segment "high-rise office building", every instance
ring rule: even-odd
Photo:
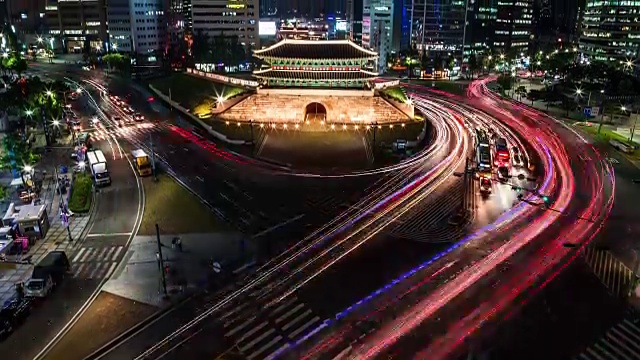
[[[278,4],[277,0],[260,0],[259,3],[259,16],[262,17],[271,17],[277,15],[278,11]]]
[[[388,55],[399,52],[402,49],[408,48],[409,33],[408,30],[408,16],[403,6],[403,0],[365,0],[364,4],[362,28],[362,46],[372,50],[379,54],[378,69],[378,73],[384,73],[386,70]]]
[[[497,10],[494,28],[493,42],[490,47],[495,51],[516,54],[522,52],[527,53],[532,36],[533,26],[533,0],[501,0],[497,2],[496,10]]]
[[[580,51],[589,59],[615,62],[638,59],[640,55],[640,1],[615,1],[587,0],[584,12],[580,42]]]
[[[48,33],[56,39],[56,44],[60,44],[65,51],[74,52],[85,52],[89,49],[107,51],[108,42],[106,4],[106,0],[84,1],[69,1],[47,0],[45,10],[46,25],[48,29]]]
[[[168,38],[167,33],[167,24],[164,7],[164,0],[109,0],[107,8],[107,16],[109,27],[109,37],[111,48],[118,51],[141,55],[157,52],[165,52]]]
[[[432,52],[458,52],[462,49],[465,15],[465,8],[466,0],[409,0],[405,2],[405,6],[410,8],[411,20],[410,30],[411,34],[411,43],[416,49],[420,51],[424,50]]]
[[[193,24],[193,32],[197,34],[200,32],[204,33],[211,37],[219,35],[232,36],[238,36],[238,40],[245,48],[248,54],[251,49],[259,49],[259,11],[258,0],[192,0],[191,5]]]
[[[349,26],[349,39],[358,45],[362,45],[362,24],[363,20],[364,0],[348,0],[346,12],[347,10],[346,18],[348,22]]]
[[[497,7],[497,0],[469,0],[468,24],[465,34],[465,54],[472,52],[477,53],[483,53],[489,50],[493,45],[493,41],[498,10]]]

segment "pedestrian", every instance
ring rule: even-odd
[[[20,282],[18,283],[16,283],[16,291],[18,300],[22,300],[24,297],[24,283]]]
[[[172,239],[172,249],[175,250],[177,242],[177,238],[175,237],[173,238]]]
[[[176,238],[176,243],[179,251],[182,252],[183,249],[182,246],[181,238],[179,237]]]

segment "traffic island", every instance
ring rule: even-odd
[[[159,224],[162,233],[169,234],[204,233],[227,231],[228,227],[207,208],[192,194],[171,178],[165,175],[161,175],[156,182],[152,177],[142,178],[145,191],[145,204],[144,215],[138,232],[140,236],[156,234],[155,224]]]
[[[241,235],[227,232],[227,227],[206,207],[194,196],[168,176],[160,175],[156,183],[152,177],[142,178],[145,194],[145,209],[138,235],[132,241],[123,260],[103,287],[98,295],[77,320],[43,358],[48,359],[83,359],[149,319],[160,314],[189,293],[180,289],[194,283],[194,275],[206,279],[208,273],[212,272],[210,260],[214,253],[221,255],[230,249],[229,242],[240,243]],[[160,225],[163,258],[170,269],[166,275],[168,296],[164,296],[161,284],[161,274],[157,256],[156,224]],[[183,250],[179,252],[170,244],[175,237],[181,237]]]
[[[101,292],[88,309],[43,359],[51,360],[66,359],[81,359],[85,358],[107,343],[113,338],[156,312],[157,308],[140,302],[136,302],[107,292]]]
[[[91,178],[88,174],[80,173],[75,175],[68,203],[69,210],[75,213],[82,214],[90,211],[92,199],[93,183]]]

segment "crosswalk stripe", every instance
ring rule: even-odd
[[[297,299],[295,296],[283,303],[272,312],[271,315],[272,316],[276,315],[278,313],[290,305],[294,303]]]
[[[294,308],[288,311],[288,312],[276,319],[275,323],[279,323],[281,322],[299,310],[304,307],[304,304],[299,304]]]
[[[106,255],[105,259],[110,259],[110,258],[112,254],[115,250],[116,249],[115,247],[111,247]]]
[[[104,264],[105,263],[97,263],[96,267],[93,270],[90,274],[88,278],[90,279],[94,279],[97,274],[99,270]]]
[[[96,258],[97,260],[101,260],[105,254],[109,249],[110,248],[103,248],[102,251],[101,250],[99,254]]]
[[[622,352],[621,352],[619,348],[615,346],[611,346],[611,350],[620,356],[623,357],[628,360],[633,360],[628,357]],[[610,335],[608,335],[611,341],[615,342],[619,347],[622,347],[628,350],[630,350],[629,348],[625,346],[625,344],[621,342],[617,339],[614,337]]]
[[[96,274],[97,278],[104,278],[106,274],[109,269],[109,263],[105,262],[100,271]],[[116,263],[110,263],[113,265]]]
[[[303,325],[290,334],[289,333],[289,338],[293,340],[295,337],[304,331],[315,323],[321,319],[317,316],[315,317]]]
[[[86,263],[82,263],[76,270],[73,275],[73,277],[77,277],[82,271],[87,264]]]
[[[115,269],[115,268],[117,264],[116,262],[112,262],[108,270],[105,275],[105,278],[109,278],[112,274]]]
[[[80,260],[80,262],[84,262],[86,261],[88,256],[92,253],[94,249],[92,248],[87,248],[87,251]]]
[[[272,346],[282,339],[283,337],[279,335],[266,344],[261,347],[257,350],[251,354],[247,356],[247,359],[250,360],[258,356]]]
[[[600,250],[594,250],[588,247],[585,256],[587,262],[592,269],[594,273],[609,290],[612,294],[620,296],[624,295],[633,280],[633,272],[624,263],[620,261],[608,251]]]
[[[123,246],[119,246],[114,254],[112,255],[111,260],[111,261],[115,261],[117,258],[117,257],[122,250],[123,248]]]
[[[604,359],[598,354],[593,350],[590,348],[586,350],[588,351],[588,352],[599,360],[606,360]]]
[[[239,331],[245,327],[249,324],[254,320],[257,318],[254,316],[243,323],[237,326],[225,334],[226,337],[232,336]]]
[[[287,330],[305,317],[311,314],[312,312],[312,310],[308,309],[307,311],[299,315],[292,320],[288,323],[282,327],[282,330]]]
[[[77,261],[80,257],[86,250],[86,248],[81,248],[80,250],[75,256],[72,261],[73,263],[77,262]]]
[[[265,321],[264,322],[253,328],[253,329],[246,333],[236,341],[239,343],[247,339],[254,334],[266,326],[268,323],[269,322]]]
[[[638,342],[640,343],[640,328],[639,328],[632,323],[627,319],[625,319],[622,324],[619,325],[627,332],[631,335],[635,337]],[[627,329],[626,326],[628,326],[632,328],[633,329]],[[635,334],[631,332],[635,330]]]
[[[270,330],[262,334],[262,335],[255,339],[250,342],[243,347],[240,348],[241,351],[244,352],[252,347],[264,339],[272,334],[277,330],[274,329],[270,329]]]

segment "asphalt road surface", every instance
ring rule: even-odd
[[[72,249],[67,251],[72,264],[72,273],[49,297],[38,302],[32,314],[22,326],[18,328],[13,335],[0,344],[0,352],[12,359],[33,359],[65,325],[89,298],[113,272],[120,260],[126,255],[128,235],[133,231],[139,200],[135,176],[128,162],[124,159],[112,160],[110,147],[98,141],[94,147],[102,149],[109,160],[109,169],[111,173],[112,183],[109,187],[99,188],[96,198],[97,204],[85,239],[74,239],[75,243]]]

